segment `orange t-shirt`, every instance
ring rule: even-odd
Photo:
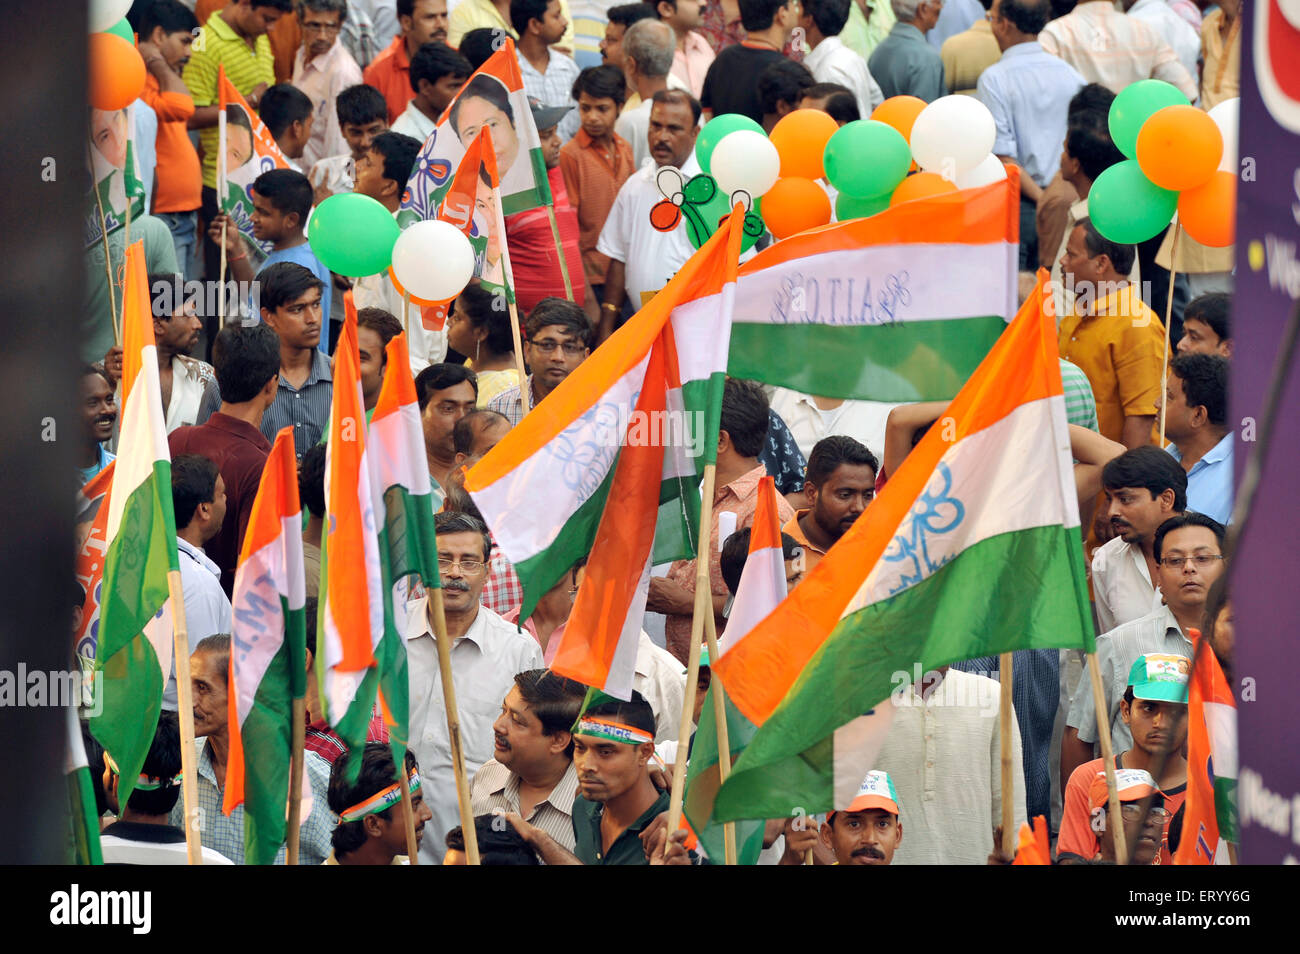
[[[1098,834],[1093,830],[1089,799],[1089,790],[1096,775],[1104,770],[1103,760],[1098,758],[1079,766],[1070,776],[1063,799],[1063,812],[1057,844],[1058,855],[1068,852],[1087,859],[1093,859],[1101,849]],[[1162,833],[1161,848],[1153,864],[1168,865],[1173,861],[1168,845],[1168,826],[1173,816],[1183,804],[1186,796],[1186,783],[1164,793],[1165,807],[1169,814]],[[1121,756],[1116,759],[1116,768],[1120,767]]]
[[[561,148],[560,163],[571,205],[577,213],[579,228],[579,246],[583,259],[585,277],[588,285],[605,283],[610,258],[595,248],[619,190],[636,168],[630,144],[617,134],[612,132],[609,150],[594,140],[580,128],[573,138]]]
[[[364,82],[378,90],[384,97],[388,111],[388,121],[390,125],[404,112],[414,95],[410,82],[410,62],[404,37],[399,35],[367,66],[363,73]]]
[[[803,570],[805,574],[811,572],[825,555],[825,551],[817,548],[809,542],[798,521],[802,517],[811,512],[807,510],[800,510],[780,529],[786,534],[793,538],[803,550]]]
[[[151,208],[155,212],[188,212],[198,209],[201,204],[201,170],[199,157],[187,131],[187,122],[196,109],[192,98],[184,93],[162,92],[157,79],[149,74],[141,97],[157,113],[155,192]]]

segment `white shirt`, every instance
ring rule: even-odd
[[[425,115],[412,100],[408,103],[407,107],[391,126],[390,131],[403,134],[414,138],[423,143],[432,135],[436,125],[434,121]]]
[[[516,673],[543,668],[542,652],[535,639],[481,605],[466,635],[454,641],[450,654],[467,779],[494,755],[493,725]],[[420,864],[440,864],[446,832],[461,823],[451,758],[450,740],[436,644],[427,617],[427,596],[408,605],[408,619],[404,629],[407,641],[410,694],[410,747],[418,759],[424,784],[424,800],[434,815],[425,832],[420,853]]]
[[[169,826],[147,826],[159,829],[156,839],[132,838],[118,832],[144,833],[145,826],[139,823],[129,823],[124,826],[119,822],[110,826],[110,830],[100,836],[103,861],[105,865],[188,865],[187,845],[182,832],[178,841],[174,840],[177,830]],[[201,847],[202,865],[234,865],[233,861],[211,848]]]
[[[220,584],[220,568],[198,547],[179,537],[177,537],[178,557],[185,610],[188,643],[192,653],[201,640],[212,635],[232,633],[232,605]],[[174,662],[163,694],[163,708],[174,711],[178,706]],[[168,620],[167,633],[172,634],[169,612],[163,616]]]
[[[653,100],[643,100],[633,108],[623,110],[616,122],[615,132],[629,143],[633,154],[634,166],[639,169],[647,159],[651,159],[648,142],[648,126]]]
[[[993,827],[1001,824],[1002,806],[999,719],[999,682],[984,676],[949,669],[927,701],[910,685],[897,700],[893,723],[874,767],[888,772],[895,784],[905,834],[894,856],[893,864],[984,865],[993,847]],[[1026,815],[1021,740],[1017,721],[1012,718],[1014,830],[1018,831]]]
[[[1160,605],[1160,599],[1151,577],[1147,562],[1139,544],[1129,544],[1117,536],[1093,552],[1091,571],[1098,630],[1103,633],[1150,613]]]
[[[852,91],[857,101],[861,119],[868,119],[871,113],[884,99],[883,92],[872,76],[864,58],[844,45],[839,36],[827,37],[805,56],[804,63],[818,83],[838,83]]]
[[[353,159],[349,151],[345,153],[320,159],[310,170],[309,180],[314,188],[324,185],[333,194],[352,192],[354,187],[353,176]]]
[[[1174,51],[1180,62],[1192,77],[1197,77],[1201,45],[1199,32],[1163,0],[1138,0],[1127,12],[1129,16],[1144,21],[1154,29]]]
[[[168,434],[182,426],[195,424],[210,380],[215,391],[215,371],[204,362],[185,356],[175,355],[172,361],[172,385],[169,404],[165,410],[165,424]],[[219,390],[214,395],[219,401]]]
[[[681,220],[672,232],[659,232],[649,223],[650,208],[664,198],[654,181],[658,166],[652,164],[640,169],[628,178],[618,192],[596,246],[598,251],[626,264],[625,281],[626,294],[634,309],[642,308],[641,292],[658,292],[695,251],[687,235],[685,221]],[[680,169],[686,181],[701,171],[693,153]]]
[[[307,169],[321,158],[348,151],[348,145],[342,135],[336,107],[337,96],[345,89],[362,83],[362,70],[343,43],[336,39],[329,51],[308,61],[303,46],[299,47],[295,54],[291,83],[311,99],[314,111],[314,121],[311,134],[303,149],[302,164]]]
[[[817,407],[810,395],[783,388],[776,388],[771,399],[771,407],[785,422],[806,460],[816,443],[827,436],[846,435],[867,446],[878,458],[883,454],[885,431],[888,415],[897,404],[872,401],[846,400],[836,408],[825,411]]]
[[[678,738],[684,697],[685,676],[683,667],[671,653],[654,643],[643,629],[639,637],[633,689],[643,695],[655,714],[657,743]]]

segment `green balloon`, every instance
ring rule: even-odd
[[[745,115],[729,113],[715,117],[703,126],[698,135],[695,148],[696,158],[703,172],[709,173],[712,152],[722,138],[731,133],[742,130],[755,131],[762,135],[767,135],[761,126]]]
[[[827,179],[842,194],[860,198],[871,198],[890,194],[906,175],[912,160],[911,151],[906,139],[891,126],[875,120],[855,120],[841,127],[828,141],[824,154],[824,166]]]
[[[1088,212],[1093,225],[1104,238],[1120,244],[1136,244],[1152,238],[1169,225],[1178,204],[1179,192],[1159,188],[1145,176],[1136,160],[1129,159],[1116,164],[1103,171],[1094,182],[1088,196]]]
[[[315,208],[309,223],[308,237],[313,253],[327,268],[338,274],[355,278],[378,274],[387,270],[391,263],[393,246],[400,232],[397,222],[383,205],[371,197],[354,193],[339,193],[328,198]]]
[[[1189,100],[1178,88],[1164,81],[1149,79],[1130,84],[1113,99],[1108,116],[1108,126],[1112,140],[1121,153],[1130,159],[1136,159],[1136,144],[1139,131],[1148,118],[1160,109],[1172,105],[1189,105]]]
[[[128,20],[124,17],[104,32],[116,35],[124,39],[129,43],[135,46],[135,36]]]
[[[836,199],[835,208],[837,221],[843,221],[875,215],[889,207],[890,193],[885,193],[879,196],[868,198],[861,198],[841,193]]]

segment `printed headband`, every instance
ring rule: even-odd
[[[653,736],[645,731],[620,723],[596,717],[584,716],[579,719],[573,730],[575,734],[598,737],[611,741],[631,745],[637,745],[648,742],[653,742]]]
[[[400,782],[395,782],[339,814],[340,823],[356,821],[365,816],[383,811],[402,800]],[[417,770],[413,769],[408,774],[409,791],[413,797],[421,789],[421,780]]]
[[[156,777],[141,773],[138,778],[133,788],[134,791],[155,791],[161,789],[169,789],[182,783],[183,773],[178,773],[172,777]],[[121,776],[120,770],[115,760],[105,751],[104,756],[112,773],[117,776]]]

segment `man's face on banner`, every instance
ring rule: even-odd
[[[457,120],[457,135],[466,149],[482,127],[490,128],[497,161],[499,178],[503,180],[518,156],[520,145],[515,129],[509,117],[496,104],[477,96],[461,99]]]
[[[109,112],[93,108],[91,119],[91,136],[94,147],[110,164],[119,169],[125,169],[127,146],[129,136],[127,111],[123,109]]]

